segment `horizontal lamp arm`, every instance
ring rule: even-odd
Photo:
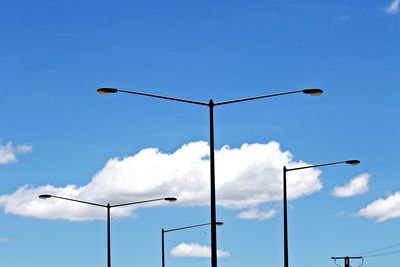
[[[346,160],[344,161],[340,161],[328,163],[315,165],[299,167],[295,168],[285,168],[285,171],[291,171],[304,169],[313,168],[321,167],[326,166],[340,164],[344,163],[352,165],[357,165],[361,162],[358,160]]]
[[[208,106],[208,103],[197,101],[184,99],[166,96],[158,95],[154,94],[146,93],[135,91],[131,91],[118,89],[110,88],[101,88],[97,90],[98,92],[107,91],[115,93],[116,92],[120,92],[145,96],[156,98],[171,100],[181,102]]]
[[[84,201],[68,198],[62,197],[51,195],[52,198],[56,198],[70,201],[77,202],[90,205],[102,207],[106,207],[108,206],[100,204]]]
[[[212,224],[210,223],[202,223],[204,224],[200,224],[189,226],[177,228],[164,230],[164,232],[171,232],[181,230],[192,228],[203,226]]]
[[[227,101],[218,102],[213,105],[215,106],[228,104],[242,102],[259,99],[272,97],[284,95],[291,94],[300,93],[304,91],[302,90],[297,90],[295,91],[287,92],[272,94],[259,96],[246,98],[239,99]]]
[[[138,204],[150,202],[165,200],[165,198],[156,198],[158,199],[154,199],[141,201],[126,203],[114,205],[110,205],[111,208],[125,206]]]

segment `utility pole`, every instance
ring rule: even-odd
[[[334,260],[336,265],[336,260],[341,259],[345,260],[344,261],[344,267],[351,267],[350,262],[351,259],[361,259],[363,261],[363,257],[361,256],[345,256],[343,257],[331,257],[332,260]],[[363,263],[360,265],[361,267]]]

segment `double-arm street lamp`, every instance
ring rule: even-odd
[[[283,215],[284,219],[284,267],[288,267],[289,266],[288,259],[288,232],[287,211],[287,192],[286,177],[286,173],[290,171],[295,171],[304,169],[321,167],[330,165],[343,164],[356,165],[360,164],[360,160],[348,160],[344,161],[341,161],[322,164],[306,166],[293,168],[287,168],[285,165],[283,168],[283,205],[284,211]]]
[[[125,206],[138,204],[164,200],[170,202],[174,202],[177,200],[175,197],[171,197],[159,198],[141,201],[132,202],[114,205],[110,205],[109,203],[106,205],[95,203],[74,199],[63,197],[53,195],[43,194],[45,195],[40,195],[39,198],[43,199],[54,198],[71,201],[90,205],[95,206],[102,207],[107,209],[107,267],[111,267],[111,263],[110,232],[110,208]]]
[[[204,224],[200,224],[188,226],[178,228],[168,229],[165,230],[164,228],[161,229],[162,235],[162,267],[165,267],[165,258],[164,243],[165,245],[164,238],[164,234],[168,232],[170,232],[182,230],[187,229],[204,226],[206,225],[210,225],[212,223],[202,223]],[[217,227],[218,226],[222,226],[223,224],[223,222],[216,222]]]
[[[211,229],[211,267],[217,267],[217,248],[216,225],[216,209],[215,186],[215,178],[214,135],[214,107],[219,106],[236,103],[259,99],[285,95],[301,93],[314,96],[322,95],[323,90],[319,89],[305,89],[271,94],[252,97],[232,100],[213,103],[215,102],[210,98],[209,102],[204,102],[184,99],[140,92],[123,90],[113,88],[100,88],[96,91],[101,94],[117,93],[118,92],[145,96],[162,99],[170,100],[203,106],[207,106],[209,110],[210,145],[210,213],[211,223],[210,221]]]

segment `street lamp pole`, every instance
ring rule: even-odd
[[[164,200],[170,202],[175,202],[177,199],[174,197],[159,198],[141,201],[132,202],[114,205],[110,205],[109,203],[106,205],[90,202],[74,199],[63,197],[52,195],[44,194],[39,196],[40,199],[56,198],[64,200],[72,201],[95,206],[102,207],[107,209],[107,267],[111,267],[111,250],[110,229],[110,209],[116,207],[132,205],[150,202],[159,201]]]
[[[162,235],[162,267],[165,267],[165,250],[164,246],[165,246],[164,236],[165,232],[164,228],[161,229]]]
[[[164,234],[168,232],[170,232],[182,230],[186,229],[199,227],[207,225],[209,225],[212,223],[202,223],[204,224],[200,224],[188,226],[177,228],[170,229],[164,230],[164,228],[162,228],[162,267],[165,267],[165,261],[164,240]],[[216,226],[222,226],[223,224],[223,222],[216,222]]]
[[[175,101],[198,105],[207,106],[209,107],[210,138],[210,215],[211,223],[210,221],[211,229],[211,267],[217,267],[217,247],[216,224],[216,208],[215,185],[215,162],[214,149],[215,151],[214,142],[214,107],[217,106],[260,99],[292,94],[302,93],[313,96],[318,96],[323,93],[323,89],[312,88],[264,95],[246,98],[225,101],[214,103],[211,98],[208,103],[206,102],[197,101],[165,96],[134,91],[130,91],[113,88],[100,88],[96,90],[100,94],[107,94],[120,92],[123,93],[139,95]]]
[[[320,167],[346,163],[344,164],[355,165],[361,164],[359,160],[345,160],[347,161],[342,161],[326,163],[322,164],[306,166],[293,168],[287,168],[285,165],[283,168],[283,204],[284,212],[283,210],[284,226],[284,267],[289,267],[288,250],[288,229],[287,208],[287,182],[286,180],[287,172],[292,171],[300,170],[304,169]]]
[[[110,211],[111,207],[109,203],[108,202],[106,209],[107,207],[107,266],[110,267],[111,267],[111,248],[110,229]]]

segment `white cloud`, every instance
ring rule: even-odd
[[[340,197],[350,197],[367,193],[369,189],[368,185],[370,179],[370,175],[366,173],[362,174],[361,174],[356,177],[352,179],[346,184],[343,186],[339,186],[335,187],[332,193],[333,196]]]
[[[390,5],[385,8],[385,12],[388,14],[389,14],[393,15],[398,13],[399,11],[400,4],[400,0],[393,0]]]
[[[242,219],[251,219],[262,220],[269,219],[273,217],[277,214],[277,210],[273,209],[266,211],[261,211],[255,208],[251,208],[251,209],[243,211],[237,215],[237,218]]]
[[[19,188],[14,193],[0,196],[0,205],[4,207],[6,213],[39,218],[80,220],[104,218],[104,211],[99,208],[55,199],[41,200],[36,197],[41,194],[50,194],[94,202],[115,204],[159,197],[174,196],[178,198],[176,205],[209,205],[209,145],[205,142],[199,141],[184,145],[172,154],[163,153],[154,148],[146,148],[134,155],[123,159],[113,158],[108,161],[101,171],[95,174],[87,185],[80,186],[71,184],[64,187],[57,187],[50,185],[34,187],[26,185]],[[270,142],[266,144],[245,144],[238,148],[232,148],[225,146],[216,151],[216,183],[217,205],[227,208],[236,209],[249,208],[265,202],[281,200],[282,196],[282,169],[284,165],[291,167],[303,166],[305,162],[294,162],[290,152],[281,150],[278,142]],[[307,169],[291,173],[288,177],[288,198],[292,199],[318,192],[322,187],[319,177],[321,172],[317,169]],[[113,209],[113,216],[125,217],[131,215],[134,209],[140,207],[167,204],[163,202],[154,203]]]
[[[21,145],[16,148],[16,151],[19,153],[24,154],[28,153],[32,151],[32,146],[30,145],[23,144],[25,145]]]
[[[211,251],[210,247],[206,246],[199,245],[198,243],[189,243],[191,244],[184,243],[180,243],[179,245],[172,249],[170,255],[173,257],[211,257]],[[220,257],[227,257],[231,254],[227,251],[217,250],[217,256]]]
[[[16,157],[14,153],[13,148],[11,144],[11,142],[10,142],[5,145],[0,144],[0,164],[8,164],[12,162],[16,161]]]
[[[356,215],[369,218],[372,218],[380,222],[400,217],[400,192],[396,192],[385,199],[379,199],[369,204],[364,208],[358,211]]]
[[[32,151],[32,146],[26,145],[21,145],[15,148],[13,147],[11,142],[9,142],[5,145],[0,144],[0,165],[4,164],[3,165],[11,163],[16,161],[17,160],[16,155],[16,153],[21,153],[23,154],[28,153]]]

